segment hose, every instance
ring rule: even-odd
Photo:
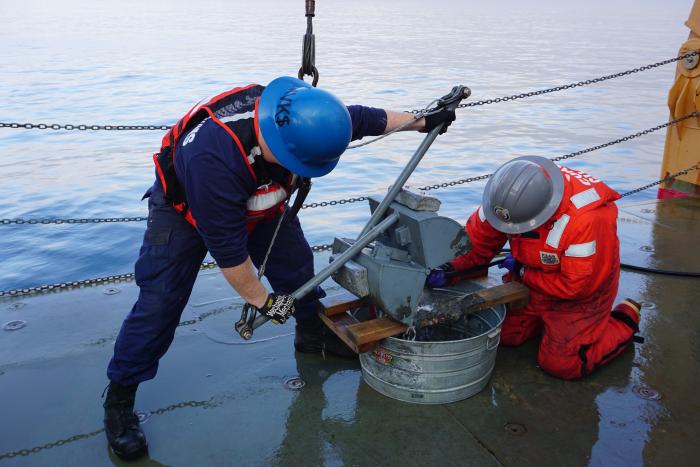
[[[621,268],[633,271],[662,275],[665,275],[679,277],[687,277],[700,278],[700,272],[691,272],[659,269],[621,263]]]

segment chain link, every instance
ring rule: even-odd
[[[659,180],[640,187],[624,193],[620,197],[626,197],[640,192],[652,187],[656,186],[660,184],[674,179],[682,175],[684,175],[696,170],[700,169],[700,163],[697,163],[692,166],[673,174],[668,175],[665,177]]]
[[[315,208],[347,204],[369,200],[367,196],[361,196],[359,197],[354,197],[343,199],[334,200],[328,201],[316,202],[302,205],[302,209],[311,209]]]
[[[38,286],[0,291],[0,297],[17,297],[28,296],[51,292],[61,291],[83,287],[102,286],[110,283],[132,281],[134,278],[134,273],[126,273],[124,274],[112,275],[89,279],[56,283]],[[201,269],[209,269],[217,266],[215,261],[202,262]]]
[[[539,90],[461,104],[456,108],[466,108],[493,104],[527,98],[594,84],[652,69],[698,55],[699,51],[692,51],[685,54],[651,64],[596,78]],[[0,122],[0,128],[83,131],[91,130],[118,131],[169,130],[172,125],[106,125],[84,124],[61,124]],[[422,113],[434,111],[435,107],[430,109],[412,110],[413,113]]]
[[[46,218],[36,219],[27,219],[15,218],[17,219],[8,218],[0,219],[0,225],[6,225],[15,224],[19,225],[54,224],[82,224],[105,223],[139,222],[146,221],[148,217],[140,216],[134,217],[120,217],[98,218],[80,218],[58,219],[50,219]]]
[[[656,126],[618,139],[582,150],[550,159],[555,162],[568,159],[591,152],[624,142],[626,142],[676,124],[687,119],[700,116],[700,112],[696,111],[679,118]]]
[[[25,457],[46,450],[61,446],[78,441],[94,437],[105,431],[104,427],[88,433],[75,435],[68,438],[59,440],[30,448],[17,450],[4,453],[0,453],[0,460],[6,459],[10,459],[18,457]],[[174,404],[156,410],[149,413],[152,415],[159,415],[179,409],[184,408],[213,408],[219,405],[212,399],[201,401],[187,401]]]
[[[465,103],[458,106],[458,108],[467,108],[493,104],[527,98],[594,84],[630,75],[662,66],[692,57],[698,55],[699,51],[692,51],[686,54],[651,64],[608,75],[600,77],[553,87],[545,89],[484,100]]]
[[[0,290],[0,297],[19,297],[35,295],[43,293],[61,291],[78,288],[85,287],[101,286],[110,283],[132,281],[134,278],[134,273],[120,274],[82,280],[57,283],[45,285],[23,288],[4,290]],[[311,246],[312,252],[318,252],[327,251],[332,248],[332,244],[324,244]],[[208,261],[201,264],[200,269],[211,269],[217,266],[216,261]],[[180,325],[186,325],[195,324],[198,320],[192,320],[185,322],[181,322]]]
[[[99,218],[65,219],[14,219],[8,218],[0,219],[0,225],[7,225],[68,224],[109,223],[146,221],[148,217],[141,216],[139,217],[121,217]],[[553,158],[550,160],[557,162],[575,157],[635,139],[668,127],[693,117],[700,117],[700,112],[693,112],[682,117],[602,144]],[[303,204],[301,209],[310,209],[355,203],[368,200],[368,196],[360,196],[341,199]],[[491,174],[482,175],[420,187],[418,188],[425,191],[465,184],[487,179]]]
[[[96,131],[100,130],[109,131],[137,131],[160,130],[169,130],[172,125],[107,125],[85,124],[58,124],[32,123],[0,122],[0,128],[25,129],[59,130],[78,131]]]

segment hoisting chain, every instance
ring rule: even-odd
[[[686,54],[665,60],[613,74],[558,86],[546,89],[460,104],[458,108],[476,107],[521,99],[546,94],[597,83],[633,74],[652,69],[698,55],[699,51],[691,51]],[[166,130],[170,129],[170,125],[119,125],[59,124],[0,122],[0,128],[27,129],[72,130]],[[302,66],[299,72],[302,76],[309,75],[314,77],[314,83],[318,82],[318,71],[315,67],[315,44],[313,39],[312,26],[313,8],[315,4],[315,0],[306,0],[307,6],[307,31],[304,37],[304,47],[302,59]],[[437,110],[435,108],[414,109],[411,113],[423,114]],[[311,5],[311,15],[308,14]]]
[[[40,224],[79,224],[147,221],[147,217],[141,217],[121,217],[99,218],[65,219],[14,219],[8,218],[0,219],[0,225],[21,224],[35,225]],[[598,145],[550,159],[556,162],[575,157],[617,144],[635,139],[694,117],[700,116],[700,112],[693,112],[687,115],[671,121]],[[311,209],[362,202],[367,200],[368,196],[360,196],[341,199],[308,203],[302,205],[301,209]],[[485,174],[436,184],[418,187],[419,190],[425,191],[465,184],[488,179],[492,174]]]
[[[313,18],[315,15],[315,0],[305,0],[307,24],[306,32],[303,38],[302,59],[302,63],[298,73],[298,78],[302,80],[305,75],[312,77],[312,86],[316,87],[319,79],[319,72],[315,65],[315,36],[313,33]]]
[[[0,460],[6,459],[10,459],[18,457],[24,457],[50,449],[62,446],[78,441],[91,438],[104,432],[105,428],[101,428],[94,431],[87,433],[75,435],[68,438],[62,439],[39,446],[2,453],[0,453]],[[179,409],[184,408],[203,408],[205,409],[217,407],[219,404],[212,399],[206,400],[194,400],[181,402],[169,405],[169,406],[157,409],[151,412],[145,412],[146,416],[159,415]]]

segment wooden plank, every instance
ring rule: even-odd
[[[498,305],[514,303],[521,307],[526,304],[529,296],[529,289],[521,283],[513,282],[507,283],[488,288],[481,289],[456,300],[442,302],[434,314],[423,314],[416,324],[417,327],[424,327],[457,320],[466,314],[473,313],[483,309],[490,308]]]
[[[366,306],[367,302],[365,298],[358,298],[353,294],[345,290],[342,291],[342,292],[319,299],[321,304],[320,309],[321,314],[328,316],[332,316],[343,313],[346,311],[364,306]]]
[[[393,336],[404,333],[409,328],[404,324],[396,321],[387,317],[384,317],[362,322],[348,326],[347,330],[351,338],[358,347],[362,345],[379,341],[387,337]]]
[[[342,313],[331,316],[327,316],[321,312],[318,312],[319,316],[326,325],[347,345],[356,353],[360,353],[360,349],[350,336],[348,331],[348,327],[358,323],[358,321],[347,313]]]
[[[508,282],[508,283],[489,288],[481,289],[473,294],[482,300],[478,304],[478,309],[483,309],[502,304],[517,302],[518,304],[527,303],[529,296],[529,288],[518,282]]]

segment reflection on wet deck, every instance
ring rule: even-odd
[[[623,272],[619,295],[644,302],[642,330],[647,342],[630,351],[582,382],[564,382],[550,377],[535,367],[536,345],[533,341],[518,349],[500,348],[492,378],[487,388],[471,399],[443,406],[408,405],[379,395],[362,382],[358,362],[293,353],[293,325],[262,327],[251,342],[243,342],[232,330],[240,305],[216,270],[201,273],[171,350],[162,361],[157,379],[142,385],[136,400],[150,444],[150,458],[135,465],[500,465],[540,464],[545,465],[694,465],[700,451],[696,440],[700,425],[700,406],[695,395],[700,384],[700,290],[697,280]],[[9,465],[107,465],[121,462],[109,454],[101,427],[101,394],[106,384],[105,370],[117,330],[137,293],[133,282],[0,301],[0,325],[13,321],[27,322],[21,329],[0,331],[0,462]],[[700,270],[700,202],[690,200],[622,204],[619,224],[623,262],[667,269]],[[328,256],[316,255],[319,267]]]

